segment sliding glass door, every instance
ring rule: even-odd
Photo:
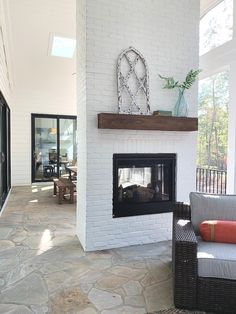
[[[76,153],[77,149],[76,142],[76,117],[72,116],[61,116],[32,114],[32,182],[50,181],[60,176],[67,176],[67,166],[76,163]]]
[[[11,184],[10,173],[10,111],[4,98],[2,94],[0,92],[0,210],[2,208],[7,196],[10,189]]]
[[[2,150],[3,140],[4,142],[3,133],[3,106],[0,102],[0,209],[2,208],[3,202],[3,184],[4,186],[3,177],[4,159],[4,154]]]
[[[67,174],[66,169],[67,164],[71,165],[75,165],[77,162],[77,155],[76,134],[76,130],[77,126],[76,124],[76,120],[63,118],[59,120],[59,159],[60,171],[60,175],[65,175]]]
[[[57,140],[57,118],[47,118],[35,117],[33,122],[34,126],[34,131],[33,129],[34,136],[33,161],[34,181],[38,181],[52,179],[57,177],[57,171],[56,167],[57,163],[57,145],[58,147]]]

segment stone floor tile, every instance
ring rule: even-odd
[[[53,264],[48,261],[43,263],[40,265],[39,263],[39,266],[40,272],[44,274],[45,275],[52,273],[58,272],[60,271],[64,271],[68,269],[74,268],[74,265],[68,262],[60,261],[54,262]]]
[[[28,234],[26,230],[22,229],[20,230],[18,230],[13,234],[12,235],[10,238],[14,243],[19,244],[23,242],[27,237]]]
[[[121,296],[115,293],[112,293],[94,288],[89,292],[88,297],[92,304],[93,303],[98,310],[111,309],[117,306],[122,304],[122,300]]]
[[[1,304],[0,307],[0,314],[33,314],[33,311],[32,311],[27,307],[23,305],[7,304]]]
[[[98,310],[97,312],[94,308],[88,307],[87,308],[79,312],[79,314],[98,314]]]
[[[7,240],[0,240],[0,252],[10,249],[14,247],[15,247],[15,246],[14,242]]]
[[[26,277],[21,280],[11,287],[7,289],[2,291],[0,295],[0,303],[4,303],[33,304],[39,304],[47,302],[48,298],[48,295],[47,288],[44,281],[41,276],[36,273],[33,273]]]
[[[112,292],[119,294],[123,299],[125,298],[126,294],[123,288],[118,288],[116,289],[112,289]]]
[[[110,289],[116,289],[120,287],[129,280],[125,277],[113,275],[108,274],[106,275],[105,275],[97,281],[97,287],[103,289],[103,290]]]
[[[124,259],[131,258],[134,260],[134,256],[136,256],[137,260],[143,258],[150,258],[154,257],[161,256],[169,250],[168,245],[169,247],[171,245],[171,241],[163,241],[165,242],[161,242],[153,244],[146,244],[145,246],[145,250],[143,250],[143,246],[139,245],[127,247],[116,249],[115,252]]]
[[[52,194],[52,185],[46,189],[42,186],[33,185],[29,187],[13,187],[11,194],[5,210],[0,219],[0,313],[29,314],[97,314],[144,314],[151,310],[155,311],[172,306],[172,291],[170,282],[171,274],[170,268],[171,254],[171,241],[110,250],[84,253],[75,232],[76,214],[75,204],[68,204],[58,205]],[[36,198],[38,203],[32,203]]]
[[[98,260],[92,259],[91,260],[89,256],[86,256],[85,258],[85,262],[86,260],[88,264],[90,269],[100,271],[110,268],[112,264],[111,257],[110,259],[106,258],[99,258]]]
[[[5,281],[3,277],[1,278],[0,279],[0,289],[2,289],[5,285]]]
[[[0,230],[0,239],[7,239],[13,231],[15,229],[8,227],[1,227]]]
[[[49,310],[47,305],[31,305],[31,309],[32,309],[34,314],[48,314],[48,312]]]
[[[151,259],[146,261],[149,271],[146,275],[141,281],[141,284],[144,286],[148,286],[153,285],[159,282],[165,281],[169,278],[171,277],[171,271],[170,264],[161,260],[153,260]]]
[[[147,272],[147,270],[145,269],[137,269],[129,267],[121,266],[115,266],[111,268],[110,267],[109,272],[110,272],[118,276],[121,276],[126,277],[132,279],[136,279],[138,280],[144,277]]]
[[[148,312],[152,312],[158,310],[156,309],[169,308],[173,307],[172,285],[172,280],[168,280],[152,286],[147,287],[144,291],[145,303],[146,301]]]
[[[33,260],[34,257],[38,256],[39,253],[43,254],[41,253],[44,253],[39,250],[35,250],[27,248],[29,247],[23,246],[22,243],[19,247],[18,245],[18,249],[21,249],[18,255],[19,259],[19,263],[24,263],[29,260]]]
[[[134,296],[129,296],[125,297],[125,304],[127,305],[140,307],[144,307],[146,306],[144,298],[142,295],[138,295]]]
[[[21,248],[13,248],[15,249],[11,249],[4,251],[1,252],[6,254],[4,259],[4,255],[0,254],[0,276],[4,275],[11,271],[13,269],[18,266],[19,262],[19,259],[17,255],[19,253],[20,249]],[[12,254],[9,254],[10,253]]]
[[[141,294],[143,289],[141,285],[138,281],[134,281],[132,280],[128,282],[123,285],[123,287],[127,295],[127,296],[131,296],[140,295]]]
[[[94,271],[90,270],[90,271],[86,273],[86,274],[81,277],[80,276],[80,281],[78,281],[82,284],[83,283],[89,284],[93,284],[99,279],[104,276],[103,275],[100,271]]]
[[[135,269],[144,268],[145,270],[146,266],[145,260],[144,262],[142,257],[141,260],[134,260],[133,258],[127,257],[129,258],[124,258],[117,256],[113,256],[112,263],[113,261],[113,265],[124,266],[132,268],[137,268]],[[137,258],[137,257],[138,256],[134,257]]]
[[[100,250],[102,251],[98,251],[86,253],[87,256],[89,256],[89,259],[92,260],[96,260],[96,261],[100,259],[107,259],[105,258],[111,259],[113,254],[113,251],[111,250]]]
[[[69,314],[76,314],[87,308],[90,303],[90,302],[87,297],[80,288],[81,287],[70,287],[72,288],[67,288],[60,291],[55,292],[55,294],[50,297],[49,308],[49,313],[58,314],[64,313]]]
[[[146,308],[139,308],[128,306],[123,306],[116,309],[110,310],[105,310],[100,313],[102,314],[145,314],[147,313],[145,309]]]
[[[49,295],[53,294],[56,290],[58,290],[62,288],[67,277],[66,273],[63,271],[59,271],[57,272],[46,274],[45,273],[44,278],[46,282],[48,290]]]
[[[22,279],[31,273],[37,270],[38,268],[38,266],[34,264],[30,263],[24,263],[26,264],[21,264],[9,272],[7,273],[6,278],[7,284],[8,286]]]
[[[83,292],[87,294],[88,294],[88,292],[92,289],[93,285],[93,284],[86,283],[82,283],[79,285]]]
[[[64,246],[65,247],[69,246],[78,245],[79,243],[78,239],[74,234],[73,236],[67,235],[60,235],[52,239],[52,243],[53,247],[60,247]]]
[[[34,225],[36,224],[32,224],[28,223],[30,224],[25,224],[24,227],[25,231],[30,233],[31,234],[38,235],[42,235],[45,230],[49,230],[52,234],[56,229],[56,227],[51,225],[45,224],[47,225],[41,225],[43,224],[37,225],[39,224]]]

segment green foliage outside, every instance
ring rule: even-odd
[[[229,71],[225,71],[206,79],[199,81],[199,122],[198,143],[197,162],[198,166],[210,169],[227,170],[227,151],[228,129],[228,113],[229,91]]]

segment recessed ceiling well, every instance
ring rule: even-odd
[[[72,38],[63,37],[54,35],[52,37],[49,54],[52,56],[67,58],[73,58],[75,50],[76,44],[76,40]]]

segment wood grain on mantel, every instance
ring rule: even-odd
[[[172,131],[198,131],[198,118],[183,117],[169,116],[147,115],[133,115],[123,114],[103,113],[99,113],[98,116],[98,128],[103,129],[118,129],[141,130],[149,130]]]

